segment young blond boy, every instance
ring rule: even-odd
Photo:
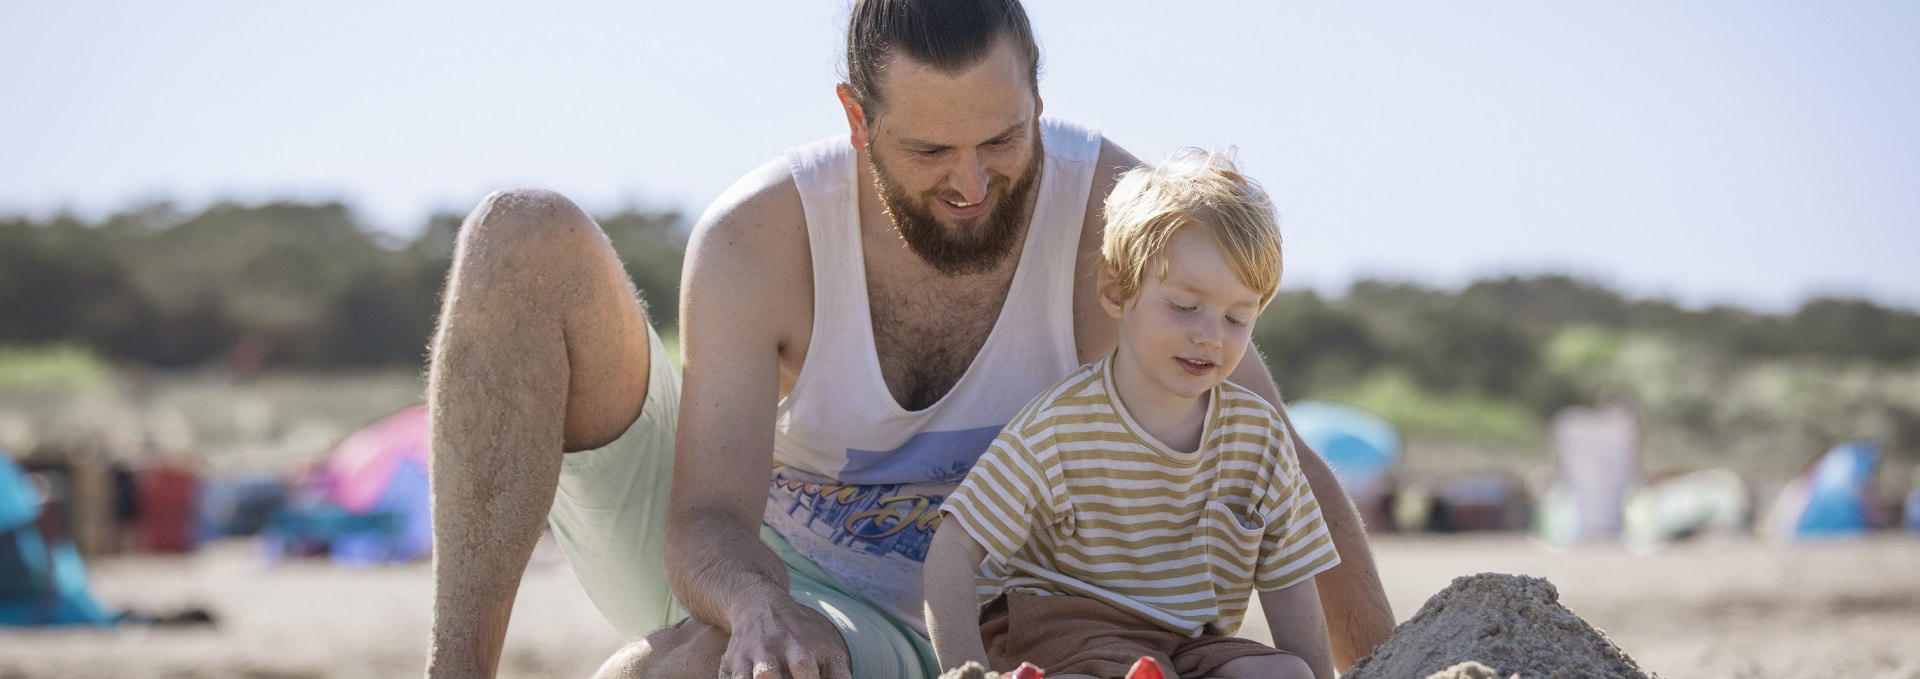
[[[977,661],[1003,671],[1027,660],[1053,677],[1120,677],[1140,656],[1153,656],[1172,677],[1334,677],[1314,575],[1339,563],[1278,411],[1254,393],[1225,380],[1247,351],[1254,320],[1275,294],[1281,271],[1280,238],[1270,200],[1226,155],[1187,148],[1157,167],[1125,174],[1104,204],[1107,223],[1099,285],[1103,305],[1120,323],[1116,353],[1083,367],[1029,404],[1005,429],[946,504],[925,569],[926,620],[942,667]],[[1259,591],[1275,647],[1235,637],[1253,590]]]

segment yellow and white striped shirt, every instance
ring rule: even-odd
[[[1115,396],[1110,357],[1083,367],[1033,401],[1002,432],[942,509],[989,552],[976,583],[982,605],[1008,589],[1096,598],[1164,628],[1196,637],[1204,631],[1230,635],[1240,626],[1251,590],[1283,590],[1340,562],[1278,411],[1259,396],[1227,381],[1211,390],[1200,448],[1191,454],[1171,450],[1143,431]]]

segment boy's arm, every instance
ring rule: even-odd
[[[936,532],[924,567],[925,614],[929,633],[941,668],[956,668],[971,660],[987,667],[988,659],[980,633],[979,607],[975,590],[975,573],[986,556],[986,550],[956,521],[944,516]]]
[[[1295,654],[1305,661],[1317,679],[1334,679],[1327,629],[1314,579],[1309,578],[1286,588],[1259,592],[1260,603],[1272,634],[1272,640],[1276,648]]]

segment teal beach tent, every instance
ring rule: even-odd
[[[1288,405],[1287,412],[1296,431],[1332,468],[1341,484],[1350,494],[1362,490],[1374,490],[1388,470],[1399,460],[1402,450],[1402,440],[1395,427],[1383,417],[1358,407],[1335,402],[1315,400],[1301,400]]]
[[[46,536],[40,530],[41,494],[24,472],[4,451],[0,451],[0,626],[83,625],[111,625],[119,618],[99,605],[87,590],[84,565],[74,544],[63,536]]]

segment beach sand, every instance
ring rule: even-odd
[[[1489,572],[1523,574],[1548,579],[1557,590],[1559,602],[1600,631],[1648,672],[1667,677],[1848,677],[1920,679],[1920,537],[1888,533],[1868,540],[1780,547],[1746,539],[1728,538],[1685,544],[1648,556],[1602,546],[1563,552],[1545,551],[1517,535],[1380,536],[1374,547],[1397,619],[1405,621],[1458,576]],[[325,678],[422,676],[431,610],[431,575],[427,564],[351,569],[316,560],[265,565],[245,541],[221,542],[188,556],[120,556],[91,563],[94,591],[106,604],[153,613],[202,606],[217,616],[216,626],[95,630],[0,630],[0,677]],[[550,542],[543,542],[522,584],[501,664],[502,677],[585,677],[622,642],[598,616]],[[1256,610],[1243,633],[1258,639],[1265,634]]]

